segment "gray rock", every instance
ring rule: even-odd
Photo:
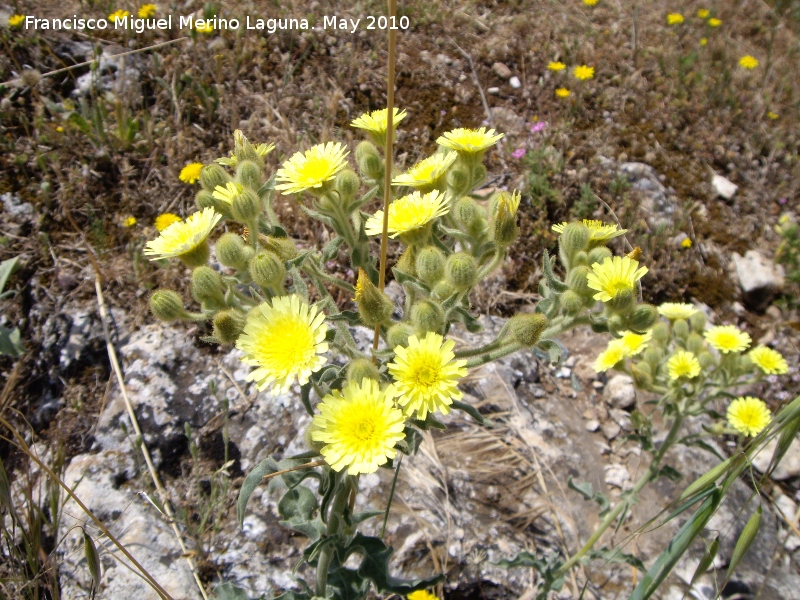
[[[617,374],[612,377],[606,385],[604,392],[604,399],[607,404],[615,408],[627,409],[636,405],[636,393],[633,380],[630,376],[622,374]]]
[[[738,189],[738,186],[726,178],[720,175],[714,175],[712,178],[712,187],[717,195],[725,199],[731,199],[735,194]]]
[[[73,96],[87,96],[91,94],[93,89],[105,92],[123,93],[127,95],[134,94],[138,91],[141,73],[138,67],[139,61],[136,55],[120,56],[123,50],[118,47],[104,47],[103,52],[97,61],[97,69],[91,70],[77,79],[75,88],[72,93]]]
[[[492,69],[496,75],[502,79],[507,80],[512,76],[512,71],[508,66],[501,62],[496,62],[492,65]]]
[[[631,488],[631,478],[630,474],[625,466],[618,464],[605,465],[605,482],[609,485],[625,490]]]
[[[743,257],[737,253],[733,253],[733,259],[742,292],[742,298],[746,306],[752,310],[762,312],[768,307],[774,297],[784,288],[784,271],[782,266],[774,264],[759,252],[755,250],[748,250]]]
[[[783,458],[771,474],[772,479],[782,481],[800,476],[800,439],[795,438],[792,442]],[[759,472],[764,473],[768,468],[777,445],[777,439],[772,439],[752,460],[752,464]]]
[[[617,437],[621,432],[621,428],[618,424],[613,421],[608,421],[602,424],[601,429],[603,433],[607,440],[611,441]]]
[[[631,190],[637,193],[640,197],[640,209],[643,213],[650,227],[654,229],[665,228],[672,228],[680,210],[676,199],[661,182],[657,173],[652,167],[644,163],[636,162],[623,162],[618,169],[618,173],[626,177],[631,185]]]
[[[3,211],[3,227],[10,233],[14,235],[19,235],[25,225],[31,223],[34,217],[34,208],[32,204],[28,202],[23,202],[18,195],[8,192],[0,195],[0,201],[2,201]]]

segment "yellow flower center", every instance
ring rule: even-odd
[[[415,378],[418,385],[426,387],[429,387],[438,383],[439,377],[438,368],[432,366],[427,364],[422,364],[417,370],[415,374]],[[429,359],[433,357],[426,357]]]
[[[284,315],[271,323],[265,335],[259,337],[256,347],[256,352],[273,371],[285,373],[297,368],[297,364],[306,364],[315,354],[315,341],[312,335],[312,331],[303,322],[291,315]]]

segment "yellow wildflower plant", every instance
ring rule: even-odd
[[[684,17],[679,13],[669,13],[667,16],[667,24],[671,26],[676,25],[682,24],[684,21]]]
[[[693,244],[692,243],[691,239],[687,237],[682,240],[681,245],[682,248],[687,249],[691,248]]]
[[[599,0],[583,0],[583,3],[588,6],[592,7],[598,4]]]
[[[305,191],[319,190],[327,182],[332,180],[347,165],[346,157],[349,153],[342,143],[330,142],[314,146],[304,152],[297,152],[290,159],[283,163],[282,168],[277,171],[276,179],[280,183],[274,187],[286,194],[295,194]]]
[[[123,19],[126,17],[130,16],[130,12],[126,10],[119,9],[108,15],[108,20],[115,23],[119,20]]]
[[[711,17],[707,22],[710,27],[719,27],[722,23],[721,19]]]
[[[456,360],[453,351],[455,341],[449,340],[445,341],[441,335],[429,331],[421,340],[415,335],[410,336],[407,347],[399,346],[394,349],[396,359],[388,365],[388,369],[394,380],[399,395],[397,402],[403,407],[405,414],[424,421],[428,414],[437,411],[447,414],[453,401],[462,399],[463,394],[457,387],[459,380],[467,375],[466,360]]]
[[[162,213],[155,218],[154,225],[157,231],[161,232],[168,228],[169,226],[182,220],[178,215],[171,213]]]
[[[552,61],[548,63],[547,69],[551,71],[556,72],[562,71],[566,69],[566,65],[564,63],[557,61]]]
[[[701,19],[705,19],[709,16],[710,12],[708,9],[699,9],[697,12],[697,16]]]
[[[412,167],[405,173],[397,176],[392,180],[392,184],[398,186],[421,187],[433,185],[445,175],[457,158],[457,153],[453,152],[439,152],[421,161]]]
[[[322,355],[327,351],[325,315],[296,295],[275,297],[271,302],[262,303],[249,312],[242,335],[236,341],[236,347],[244,353],[243,362],[257,368],[247,375],[246,380],[256,382],[258,389],[272,388],[273,395],[287,392],[293,383],[306,384],[311,374],[321,369],[327,359]]]
[[[493,128],[488,130],[484,127],[477,129],[459,128],[446,132],[436,140],[437,144],[464,154],[474,154],[481,153],[495,144],[504,137],[503,133],[497,134]]]
[[[207,237],[222,217],[211,208],[206,208],[202,211],[193,213],[184,221],[175,222],[162,231],[158,238],[147,243],[143,251],[143,255],[150,256],[150,260],[157,260],[166,258],[179,257],[190,254],[206,243]]]
[[[570,96],[571,94],[570,90],[566,88],[559,88],[555,90],[555,95],[560,98],[566,98]]]
[[[138,223],[136,218],[132,216],[129,216],[124,219],[123,224],[126,228],[129,228],[134,226]]]
[[[157,5],[150,3],[140,6],[137,14],[139,18],[147,19],[152,17],[156,14],[157,10]]]
[[[592,67],[585,65],[581,65],[573,68],[573,76],[582,81],[592,79],[594,76],[595,71],[594,67]]]
[[[21,25],[25,21],[26,17],[25,15],[16,14],[9,17],[8,22],[9,27],[17,27]]]
[[[608,257],[601,263],[593,264],[587,278],[589,288],[597,291],[593,299],[608,302],[622,292],[633,291],[636,282],[644,276],[649,270],[645,267],[638,268],[639,262],[631,259],[627,257]]]
[[[766,114],[767,118],[768,118],[771,120],[776,120],[780,117],[779,116],[777,113],[770,111],[769,110]]]
[[[727,420],[734,429],[745,436],[756,436],[768,426],[771,420],[771,413],[769,409],[763,401],[755,397],[748,396],[744,397],[740,397],[732,402],[727,409]]]
[[[438,600],[438,597],[434,594],[426,590],[419,590],[406,595],[407,600]]]
[[[622,229],[616,224],[609,224],[599,220],[584,219],[580,222],[589,229],[590,237],[590,243],[603,243],[627,233],[628,229]],[[562,222],[551,227],[554,232],[561,234],[569,223],[567,222]]]
[[[658,313],[670,320],[687,319],[693,315],[697,310],[693,305],[685,303],[663,303],[658,308]]]
[[[388,123],[388,109],[381,109],[374,111],[365,113],[351,122],[351,127],[363,129],[367,132],[375,143],[382,147],[386,145],[386,135]],[[396,108],[393,109],[393,131],[401,121],[406,118],[407,114],[406,110],[399,110]]]
[[[752,349],[747,355],[754,364],[766,374],[771,375],[779,375],[788,373],[788,365],[784,357],[778,352],[763,345],[760,345]]]
[[[594,364],[594,370],[597,372],[604,372],[614,367],[629,356],[625,345],[620,339],[610,341],[606,348],[597,358]]]
[[[682,378],[690,379],[696,377],[700,374],[701,368],[700,362],[695,355],[691,352],[679,350],[667,360],[667,367],[670,379],[675,380]]]
[[[412,233],[422,229],[439,217],[447,213],[449,209],[447,198],[444,193],[435,190],[423,195],[419,192],[415,192],[393,201],[389,206],[388,217],[388,227],[389,237],[394,238],[400,235]],[[366,221],[365,231],[369,236],[382,235],[384,212],[380,209]]]
[[[706,46],[708,42],[708,39],[704,37],[702,38],[701,38],[699,42],[702,47]]]
[[[375,473],[380,466],[396,456],[395,445],[405,438],[405,419],[403,414],[395,405],[394,399],[396,392],[391,385],[382,391],[378,382],[365,377],[361,382],[350,381],[341,391],[335,389],[318,404],[319,413],[314,415],[311,426],[311,440],[324,444],[319,452],[334,471],[346,470],[349,475]]]
[[[203,168],[203,163],[195,162],[186,165],[180,170],[179,177],[180,181],[190,184],[194,184],[199,180],[201,172]]]
[[[726,325],[722,326],[715,326],[704,332],[704,336],[710,345],[722,353],[739,352],[744,351],[751,344],[751,338],[749,334],[732,325]]]
[[[749,70],[755,69],[759,65],[759,61],[754,57],[750,55],[745,55],[739,59],[738,64],[742,67]]]

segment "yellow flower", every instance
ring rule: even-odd
[[[695,377],[700,374],[701,368],[699,361],[693,353],[686,351],[680,350],[668,359],[667,366],[669,375],[672,380],[677,380],[683,377],[690,379]]]
[[[777,113],[770,111],[769,110],[766,114],[767,117],[772,120],[775,120],[779,118],[779,116]]]
[[[720,19],[716,18],[710,18],[707,22],[709,26],[713,27],[717,27],[721,25],[722,21]]]
[[[752,362],[762,370],[766,374],[786,374],[788,371],[788,364],[782,355],[776,351],[765,346],[760,345],[750,351],[748,355]]]
[[[141,6],[138,11],[138,17],[145,19],[152,17],[156,14],[157,8],[155,4],[149,3]]]
[[[126,218],[125,218],[123,222],[124,226],[127,227],[132,227],[136,225],[137,221],[136,217],[130,216]]]
[[[352,127],[366,130],[374,142],[381,146],[385,146],[386,142],[386,134],[388,122],[388,109],[382,109],[366,113],[351,122]],[[397,126],[407,115],[406,111],[393,108],[393,131]]]
[[[745,55],[739,59],[738,64],[742,67],[749,70],[756,68],[759,64],[759,61],[751,55]]]
[[[624,332],[619,340],[626,353],[626,356],[634,356],[642,352],[647,346],[652,337],[652,331],[648,331],[644,334],[637,334],[633,332]]]
[[[604,302],[610,301],[620,293],[634,290],[634,284],[649,271],[645,266],[637,269],[639,262],[631,259],[627,257],[607,257],[602,264],[594,263],[587,277],[589,288],[599,292],[594,295],[594,299]]]
[[[200,33],[209,34],[214,31],[213,21],[206,21],[201,25],[196,25],[195,30]]]
[[[697,12],[697,16],[702,19],[706,19],[709,16],[710,12],[708,9],[699,9]]]
[[[16,14],[9,17],[8,22],[9,27],[16,27],[21,25],[26,19],[25,15]]]
[[[684,22],[684,17],[679,13],[671,13],[667,15],[667,21],[668,25],[676,25],[680,24]]]
[[[235,197],[243,191],[243,186],[240,184],[232,182],[227,182],[225,186],[217,185],[212,194],[213,198],[220,200],[231,205]]]
[[[574,67],[573,74],[577,79],[582,80],[586,80],[594,78],[594,68],[584,65]]]
[[[432,185],[439,179],[446,174],[447,170],[455,161],[457,157],[457,153],[453,152],[439,152],[421,161],[412,167],[405,173],[394,178],[393,185],[402,185],[414,187],[420,187]]]
[[[612,340],[607,347],[597,358],[594,364],[594,368],[596,372],[604,372],[612,368],[623,360],[628,356],[626,347],[621,340]]]
[[[588,6],[594,6],[600,1],[598,0],[583,0],[584,4]]]
[[[413,592],[407,595],[407,600],[438,600],[437,596],[431,593],[426,590],[418,590],[420,591]]]
[[[194,184],[199,180],[201,171],[204,165],[202,163],[194,162],[195,163],[190,163],[183,167],[179,174],[179,179],[183,182],[190,184]]]
[[[691,239],[687,237],[682,240],[681,245],[682,247],[687,249],[692,247],[692,243]]]
[[[693,305],[684,303],[662,303],[657,310],[661,315],[671,320],[684,319],[688,319],[691,315],[695,313],[697,309]]]
[[[438,410],[445,414],[449,413],[449,407],[454,400],[458,400],[464,395],[457,387],[459,379],[467,374],[466,360],[456,360],[452,350],[455,343],[451,340],[445,341],[442,336],[430,331],[421,341],[415,334],[409,338],[407,347],[400,346],[394,347],[395,357],[394,361],[388,365],[388,369],[395,381],[395,387],[399,395],[398,402],[404,409],[405,414],[424,421],[428,413]]]
[[[740,352],[746,349],[749,345],[751,341],[749,334],[740,330],[737,327],[730,325],[712,327],[704,333],[704,336],[709,343],[720,352],[726,354],[730,352]]]
[[[57,125],[56,130],[58,133],[62,133],[64,132],[64,128],[62,126],[58,126]]]
[[[108,20],[116,23],[117,19],[122,19],[131,15],[128,11],[120,9],[115,11],[108,16]]]
[[[317,405],[320,412],[313,417],[311,428],[311,439],[325,444],[320,452],[332,469],[337,472],[347,468],[348,474],[373,473],[389,459],[396,456],[395,445],[404,438],[404,415],[395,406],[393,399],[397,392],[391,386],[382,392],[378,382],[365,377],[360,383],[352,381],[341,391],[335,390]]]
[[[179,216],[172,213],[162,213],[155,218],[154,224],[155,228],[160,232],[166,229],[174,223],[182,221]]]
[[[555,61],[557,62],[551,62],[549,63],[547,68],[552,71],[557,72],[561,71],[565,69],[566,69],[566,65],[564,63]]]
[[[349,154],[342,143],[329,142],[325,144],[319,144],[304,152],[297,152],[277,171],[276,178],[282,184],[274,186],[279,190],[284,190],[283,194],[293,194],[308,190],[320,188],[328,181],[332,180],[347,164],[345,157]]]
[[[585,219],[581,222],[590,230],[590,242],[604,242],[625,234],[628,231],[625,229],[620,229],[617,224],[608,224],[599,220],[593,220]],[[553,225],[552,230],[557,233],[561,234],[568,223],[564,222]]]
[[[440,192],[435,190],[424,195],[419,192],[414,192],[394,201],[389,205],[388,220],[388,227],[389,237],[394,237],[421,229],[437,218],[447,213],[449,209],[446,196]],[[384,213],[380,209],[366,221],[365,228],[367,235],[382,235]]]
[[[172,224],[160,232],[160,236],[146,244],[143,254],[151,256],[150,260],[158,260],[164,258],[178,257],[190,253],[205,243],[206,239],[221,217],[213,208],[206,208],[201,212],[196,212],[188,217],[185,221],[179,221]]]
[[[491,129],[487,131],[484,126],[479,129],[460,128],[446,132],[436,140],[436,144],[467,154],[476,154],[484,151],[495,144],[504,137],[504,134],[495,134],[495,130]]]
[[[708,42],[707,38],[703,37],[704,38],[701,38],[699,43],[700,43],[701,46],[706,46]]]
[[[569,90],[565,88],[559,88],[555,90],[555,92],[556,96],[560,98],[566,98],[570,96],[571,94],[570,90]]]
[[[316,307],[311,307],[297,295],[274,297],[271,302],[262,303],[250,311],[242,334],[235,346],[246,354],[241,361],[257,368],[245,377],[247,381],[255,381],[260,391],[272,386],[273,395],[287,391],[296,379],[302,385],[307,383],[311,374],[319,370],[327,362],[323,354],[329,349],[325,339],[327,331],[324,313],[318,312]]]
[[[771,422],[771,414],[765,403],[760,399],[748,396],[749,397],[741,397],[733,401],[729,406],[727,410],[727,417],[728,421],[732,427],[745,436],[756,436]]]

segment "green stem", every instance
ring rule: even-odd
[[[487,276],[502,262],[506,255],[505,250],[498,249],[492,259],[488,264],[483,267],[479,269],[477,279],[479,281],[483,280]]]
[[[343,520],[343,512],[347,505],[352,485],[350,476],[345,475],[339,482],[332,503],[328,518],[327,524],[326,537],[331,537],[339,532],[340,525]],[[328,573],[333,555],[333,549],[329,543],[320,552],[317,568],[317,574],[315,590],[315,595],[321,598],[326,598],[326,593]]]
[[[466,366],[468,369],[483,365],[496,360],[523,348],[524,346],[513,340],[509,340],[498,347],[497,349],[469,358]]]
[[[507,341],[499,338],[480,347],[459,350],[454,353],[456,358],[461,359],[478,355],[495,350],[501,345]]]

